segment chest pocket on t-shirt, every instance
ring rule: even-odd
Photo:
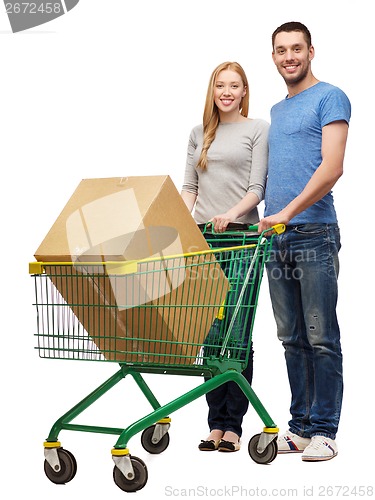
[[[299,114],[299,115],[295,117],[293,117],[292,121],[291,119],[287,119],[282,123],[281,128],[282,132],[287,135],[290,135],[295,134],[300,132],[301,130],[303,119],[303,115]]]

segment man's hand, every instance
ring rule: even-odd
[[[287,225],[289,223],[290,219],[285,213],[284,211],[280,211],[279,213],[261,219],[258,225],[258,232],[260,233],[265,230],[270,228],[278,224],[283,224]],[[270,233],[271,235],[271,230]]]

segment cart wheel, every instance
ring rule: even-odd
[[[132,456],[131,461],[134,471],[135,476],[132,480],[127,479],[121,471],[115,466],[113,470],[113,478],[116,485],[122,490],[126,492],[134,492],[139,490],[143,488],[147,482],[148,476],[147,468],[144,462],[140,459],[136,457]]]
[[[260,434],[256,434],[250,439],[248,447],[248,451],[250,456],[256,463],[261,464],[267,464],[271,462],[276,458],[278,450],[277,445],[276,439],[270,442],[264,451],[260,454],[257,450],[258,443],[260,438]]]
[[[46,460],[44,462],[44,470],[46,475],[50,481],[56,484],[65,484],[73,479],[77,471],[77,464],[75,458],[72,453],[62,448],[57,449],[58,456],[60,463],[60,470],[56,472]]]
[[[168,433],[164,434],[160,441],[156,443],[152,442],[152,438],[155,427],[155,425],[149,427],[144,430],[141,436],[141,444],[145,450],[152,454],[159,454],[163,452],[168,446],[170,441],[169,435]]]

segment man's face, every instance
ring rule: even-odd
[[[302,32],[296,31],[291,32],[281,32],[276,35],[274,43],[274,48],[272,54],[273,59],[278,71],[285,81],[287,85],[294,85],[304,80],[310,71],[310,63],[314,56],[314,48],[307,45]]]

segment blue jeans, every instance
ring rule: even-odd
[[[340,233],[337,224],[305,224],[294,226],[288,226],[285,233],[275,236],[274,243],[269,262],[266,264],[273,310],[277,326],[277,334],[285,350],[285,357],[291,392],[290,420],[289,425],[290,431],[304,437],[319,435],[335,439],[339,423],[343,392],[342,356],[340,340],[340,331],[336,315],[337,293],[337,281],[339,270],[338,253],[340,249]]]
[[[218,259],[224,272],[229,279],[232,289],[228,294],[225,306],[225,318],[221,320],[215,320],[204,342],[204,356],[219,356],[224,336],[229,325],[242,288],[241,283],[246,275],[251,259],[247,258],[249,250],[241,250],[241,259],[231,259],[231,251],[226,251],[218,254]],[[209,408],[208,417],[208,423],[210,431],[216,429],[235,432],[240,438],[242,434],[242,420],[248,409],[249,401],[236,382],[228,382],[207,393],[206,400]],[[256,295],[259,279],[259,265],[253,268],[249,284],[245,288],[241,303],[244,304],[232,325],[231,336],[232,356],[238,359],[245,360],[249,342],[250,346],[247,364],[242,374],[251,385],[253,373],[253,352],[251,339],[252,325],[255,311]],[[213,248],[222,248],[235,246],[230,237],[226,242],[222,235],[217,237],[218,241],[212,242],[212,235],[207,235]]]

